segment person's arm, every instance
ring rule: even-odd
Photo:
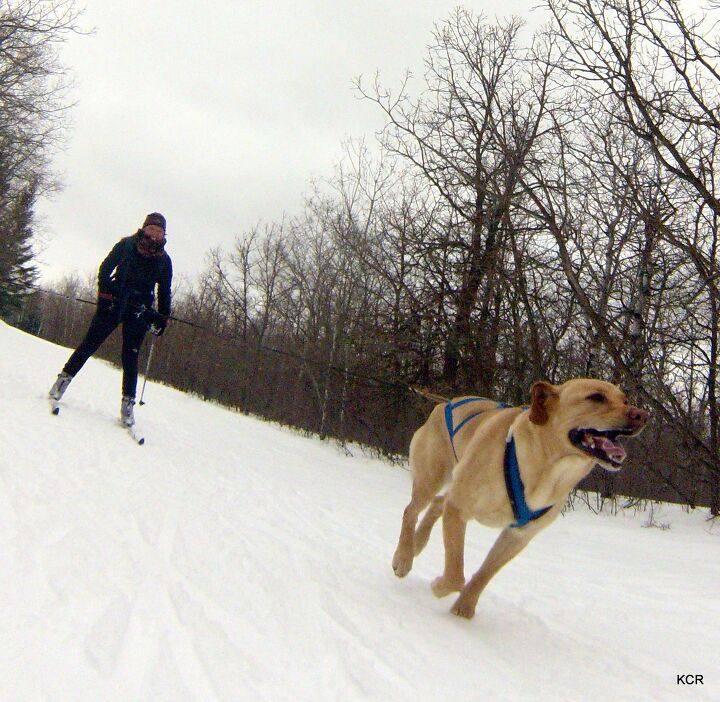
[[[171,310],[171,290],[173,270],[172,269],[172,261],[166,253],[166,264],[163,268],[163,272],[158,282],[158,312],[165,317],[169,317]]]
[[[122,259],[122,253],[125,243],[122,239],[114,246],[108,255],[103,261],[100,266],[98,274],[98,291],[100,296],[112,295],[112,288],[111,275]]]

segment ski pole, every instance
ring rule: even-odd
[[[143,405],[145,404],[143,399],[149,371],[153,354],[156,338],[154,335],[150,343],[150,349],[144,375],[144,378],[139,405]]]

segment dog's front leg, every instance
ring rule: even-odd
[[[451,612],[456,615],[470,619],[474,616],[477,603],[480,595],[488,583],[500,569],[520,552],[538,531],[531,526],[520,529],[507,527],[503,530],[486,557],[481,567],[471,578],[462,590],[460,595],[452,607]]]
[[[465,582],[464,573],[464,543],[467,523],[462,517],[459,509],[446,496],[443,513],[443,532],[445,555],[445,567],[443,575],[433,581],[432,590],[437,597],[443,597],[452,592],[459,591],[463,588]]]

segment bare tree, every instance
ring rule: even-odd
[[[58,57],[58,47],[69,33],[77,30],[76,21],[78,14],[71,0],[44,2],[37,0],[19,0],[0,4],[0,310],[6,313],[20,303],[20,296],[27,293],[34,281],[33,256],[33,208],[36,197],[54,185],[49,166],[49,156],[61,137],[68,107],[65,74]]]
[[[504,254],[508,249],[507,217],[518,190],[518,176],[544,121],[544,76],[528,78],[528,54],[517,45],[522,23],[518,18],[492,25],[460,8],[444,23],[437,27],[429,54],[423,95],[415,100],[409,97],[407,80],[397,97],[381,87],[377,78],[370,92],[358,82],[358,91],[381,106],[388,119],[383,142],[386,149],[411,163],[445,205],[443,226],[449,249],[448,263],[455,269],[447,272],[448,302],[454,312],[446,334],[443,373],[447,385],[471,384],[488,393],[492,389],[496,370],[500,311],[506,288]]]

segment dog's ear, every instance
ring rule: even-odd
[[[540,425],[547,423],[549,416],[549,411],[548,404],[551,399],[557,397],[557,390],[555,386],[544,381],[539,381],[534,383],[531,389],[531,398],[532,396],[529,418],[531,422]]]

